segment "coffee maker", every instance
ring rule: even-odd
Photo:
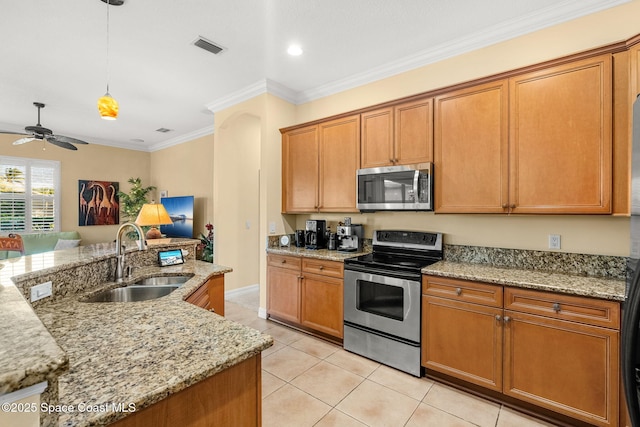
[[[305,249],[321,249],[326,247],[326,220],[306,220],[305,243]]]
[[[347,217],[345,219],[344,225],[338,225],[337,230],[337,250],[344,252],[358,252],[363,250],[364,232],[363,225],[359,224],[351,224],[351,218]]]

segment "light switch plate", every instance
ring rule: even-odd
[[[52,295],[52,280],[44,283],[31,287],[31,302],[32,302],[48,297]]]

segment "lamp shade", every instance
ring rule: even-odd
[[[164,206],[159,203],[153,203],[149,204],[144,204],[137,217],[135,223],[140,226],[150,226],[154,227],[147,232],[146,237],[148,239],[160,238],[161,236],[160,231],[154,226],[171,224],[173,223]]]
[[[105,95],[98,99],[97,105],[101,118],[108,120],[114,120],[118,117],[119,106],[116,100],[107,92]]]

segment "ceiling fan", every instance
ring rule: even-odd
[[[13,142],[13,145],[19,145],[36,140],[45,140],[54,145],[71,150],[77,150],[77,148],[74,144],[88,144],[87,142],[74,138],[61,135],[54,135],[52,130],[44,127],[40,124],[40,109],[45,107],[45,104],[37,102],[32,103],[38,110],[38,123],[34,126],[27,126],[24,133],[20,133],[8,131],[0,131],[0,133],[6,134],[27,135]]]

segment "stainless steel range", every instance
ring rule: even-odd
[[[373,253],[345,260],[344,283],[344,339],[343,344],[345,349],[416,376],[421,376],[420,360],[421,312],[421,268],[443,259],[442,234],[412,231],[378,230],[373,234]]]

